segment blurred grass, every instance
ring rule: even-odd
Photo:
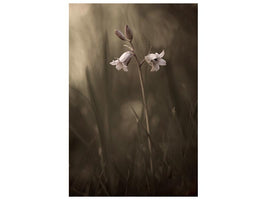
[[[69,192],[70,196],[98,196],[115,195],[119,196],[128,195],[164,195],[193,196],[197,195],[197,6],[193,4],[152,5],[144,4],[70,4],[70,90],[69,121],[70,125],[69,148]],[[118,71],[108,63],[115,57],[119,57],[124,50],[122,42],[113,33],[114,29],[122,29],[126,23],[130,26],[134,34],[134,44],[138,52],[139,59],[148,52],[151,43],[153,52],[159,52],[165,48],[167,66],[162,68],[156,73],[150,73],[148,65],[142,66],[142,72],[144,76],[151,127],[153,157],[155,172],[153,178],[149,171],[148,153],[144,117],[141,98],[141,91],[138,80],[137,70],[134,61],[130,64],[128,73]]]

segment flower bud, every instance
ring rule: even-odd
[[[127,24],[125,27],[125,34],[128,40],[129,39],[131,42],[133,38],[133,34],[131,30]]]
[[[118,30],[115,30],[115,33],[117,36],[118,37],[122,40],[126,40],[126,39],[122,32]]]

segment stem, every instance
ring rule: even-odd
[[[152,153],[151,142],[150,133],[151,135],[150,130],[149,119],[148,114],[148,110],[147,106],[145,93],[144,89],[143,78],[141,70],[141,67],[144,62],[144,60],[143,59],[140,63],[139,61],[135,53],[136,52],[134,52],[134,56],[137,64],[138,72],[139,79],[141,88],[143,104],[144,106],[145,117],[146,123],[146,127],[148,136],[147,138],[149,151],[150,157],[150,168],[152,176],[154,174],[153,170]],[[131,41],[130,40],[130,44],[132,47],[133,51],[134,51],[134,47]]]

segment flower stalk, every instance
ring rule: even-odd
[[[150,157],[150,167],[151,173],[153,176],[154,172],[153,167],[152,155],[152,151],[150,134],[150,127],[148,113],[147,103],[145,93],[144,87],[143,78],[141,70],[141,67],[144,62],[144,60],[143,60],[140,62],[136,54],[135,55],[135,50],[133,45],[131,41],[129,41],[130,44],[132,48],[134,53],[134,57],[136,61],[137,65],[138,73],[140,84],[142,96],[142,101],[143,101],[145,117],[147,133],[149,135],[147,136],[148,146]]]
[[[125,31],[124,35],[121,31],[117,30],[116,29],[115,34],[118,38],[127,42],[129,42],[130,46],[128,45],[123,45],[129,49],[129,51],[125,52],[118,58],[109,63],[114,66],[115,66],[117,70],[119,70],[123,69],[123,71],[127,72],[128,70],[128,65],[132,57],[134,57],[137,65],[139,81],[140,83],[142,98],[144,109],[145,119],[146,123],[147,139],[148,144],[149,156],[150,169],[152,177],[154,176],[154,173],[152,157],[151,136],[149,120],[148,110],[146,97],[144,87],[143,77],[142,75],[141,68],[143,64],[145,61],[152,67],[150,71],[155,72],[159,70],[161,65],[162,66],[166,66],[166,62],[163,58],[164,54],[165,54],[164,49],[160,54],[158,53],[150,53],[151,47],[150,49],[147,56],[145,56],[143,60],[140,61],[136,55],[134,46],[132,42],[133,38],[133,33],[129,26],[127,24],[125,27]]]

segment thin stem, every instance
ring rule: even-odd
[[[148,114],[148,110],[147,106],[145,93],[144,88],[143,79],[141,71],[141,67],[144,62],[144,60],[141,62],[139,62],[139,60],[135,53],[135,51],[134,54],[134,55],[137,65],[138,70],[138,74],[141,88],[143,104],[144,106],[145,117],[146,123],[146,127],[148,136],[147,138],[148,142],[148,146],[150,155],[150,168],[152,176],[154,174],[153,170],[152,153],[151,142],[150,133],[151,135],[150,130],[149,119]],[[131,41],[130,40],[130,44],[133,50],[134,52],[134,48],[134,47]]]
[[[140,64],[140,68],[141,67],[145,60],[146,59],[143,59]]]

